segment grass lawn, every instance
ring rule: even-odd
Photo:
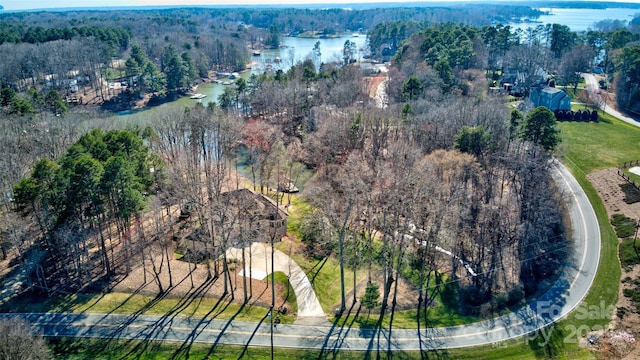
[[[150,360],[179,359],[237,359],[241,357],[245,359],[271,359],[270,348],[260,347],[250,347],[193,343],[185,343],[138,341],[68,338],[49,339],[50,347],[53,351],[55,359],[75,360],[86,359],[135,359]],[[274,350],[274,359],[316,359],[319,352],[304,350],[277,349]],[[361,355],[351,357],[354,359],[361,358]]]
[[[132,359],[155,360],[175,358],[204,359],[271,359],[271,350],[267,347],[250,347],[193,343],[150,342],[140,341],[90,339],[76,338],[72,339],[62,338],[49,339],[49,346],[53,351],[54,359],[76,360],[83,359]],[[427,352],[425,358],[473,360],[494,359],[515,359],[530,360],[544,358],[543,354],[533,348],[538,347],[537,343],[512,340],[505,343],[480,347],[435,351]],[[375,350],[368,353],[363,351],[340,351],[336,352],[328,351],[297,349],[274,348],[274,359],[308,360],[314,359],[349,359],[378,358]],[[391,357],[399,359],[423,359],[418,351],[409,352],[394,352]],[[584,353],[579,352],[567,354],[566,359],[584,359]],[[379,357],[386,358],[386,353],[382,350]]]
[[[600,119],[599,123],[569,122],[560,122],[558,126],[562,140],[558,150],[559,155],[563,162],[574,171],[578,171],[584,174],[603,168],[615,166],[629,161],[640,160],[640,129],[634,126],[618,120],[607,114],[600,112]]]
[[[77,294],[65,296],[56,296],[45,298],[35,296],[25,296],[12,300],[3,311],[20,312],[60,312],[122,314],[165,315],[200,318],[204,317],[225,320],[232,318],[239,321],[252,321],[257,322],[264,318],[268,311],[265,307],[245,305],[208,298],[183,299],[175,298],[157,298],[150,296],[121,293],[108,293],[104,294]],[[296,319],[290,315],[281,317],[283,323],[291,323]],[[295,305],[295,295],[292,301]]]
[[[289,214],[291,215],[287,219],[287,233],[294,236],[298,239],[300,236],[299,229],[303,218],[312,212],[312,208],[310,204],[304,201],[300,196],[296,195],[286,194],[283,198],[284,203],[287,204],[290,200],[291,204]]]
[[[320,260],[309,259],[300,254],[291,254],[292,259],[304,270],[312,284],[314,290],[325,313],[330,314],[334,314],[335,308],[340,306],[341,298],[340,263],[335,257],[330,257]],[[345,266],[345,291],[348,292],[353,289],[353,270]],[[366,278],[366,271],[363,268],[356,273],[358,281]],[[352,297],[347,297],[347,305],[351,303]],[[284,249],[279,249],[287,254],[289,253]]]
[[[626,161],[640,159],[640,129],[601,113],[600,123],[564,122],[559,124],[562,140],[559,157],[564,164],[569,168],[584,190],[596,212],[601,233],[601,256],[597,274],[593,284],[582,305],[591,306],[600,306],[601,302],[606,305],[616,304],[621,273],[618,258],[618,240],[608,218],[604,205],[594,189],[586,178],[587,174],[602,168],[615,166]],[[559,337],[554,337],[551,346],[545,347],[545,355],[551,357],[561,357],[580,352],[574,339],[567,339],[575,329],[595,329],[606,327],[609,321],[608,316],[590,316],[586,319],[578,312],[573,312],[564,320],[553,325]],[[583,353],[588,357],[594,357],[587,353]]]
[[[279,272],[280,271],[273,273],[275,283],[281,283],[284,285],[285,293],[284,297],[291,307],[287,312],[287,314],[298,313],[297,299],[292,286],[291,285],[288,278],[284,272]],[[284,316],[280,315],[280,316],[284,323],[293,323],[295,320],[295,318],[288,316]],[[271,283],[271,275],[268,275],[265,281]]]
[[[379,314],[373,313],[369,315],[366,309],[362,308],[358,312],[357,308],[350,309],[351,302],[348,301],[347,311],[342,317],[334,319],[334,323],[338,326],[347,326],[355,328],[375,328],[379,319]],[[443,327],[461,325],[482,320],[477,318],[462,316],[455,312],[448,310],[445,306],[441,305],[440,306],[429,308],[429,327]],[[416,314],[417,310],[404,310],[395,312],[393,322],[393,329],[416,329],[417,325]],[[382,321],[382,327],[388,329],[391,321],[390,310],[390,305]],[[421,329],[425,326],[423,320],[425,315],[421,315]]]

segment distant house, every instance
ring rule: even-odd
[[[548,74],[540,68],[532,74],[518,70],[510,69],[505,70],[500,82],[500,87],[504,89],[508,94],[516,96],[522,96],[527,94],[527,90],[532,86],[539,86],[545,83]]]
[[[545,86],[546,87],[535,87],[531,89],[529,98],[535,107],[543,106],[552,111],[565,110],[571,110],[571,97],[564,91],[557,88]]]
[[[368,62],[361,62],[359,66],[364,76],[371,76],[376,74],[377,72],[377,70],[372,63]]]

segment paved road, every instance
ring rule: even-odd
[[[589,290],[596,273],[600,252],[600,233],[595,213],[582,189],[564,166],[554,161],[554,178],[566,192],[573,229],[574,251],[558,281],[537,301],[515,312],[489,320],[461,326],[415,330],[393,330],[390,335],[388,330],[376,330],[322,326],[288,325],[279,324],[275,330],[274,345],[280,347],[319,349],[368,350],[409,350],[454,348],[487,344],[521,336],[534,332],[562,318],[578,305]],[[209,319],[189,319],[174,317],[119,315],[74,314],[0,314],[0,317],[24,316],[46,336],[100,337],[107,338],[156,340],[261,346],[270,345],[270,331],[267,318],[261,323],[255,323]]]
[[[605,105],[603,111],[619,119],[632,125],[640,127],[640,122],[639,122],[632,118],[624,115],[614,109],[610,107]],[[587,73],[582,73],[583,78],[585,79],[587,91],[598,91],[599,87],[598,82],[593,74]]]

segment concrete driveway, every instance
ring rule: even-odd
[[[325,314],[317,298],[310,281],[304,272],[296,262],[287,255],[276,249],[273,255],[273,270],[277,272],[282,272],[286,274],[297,298],[297,302],[298,310],[296,323],[314,324],[317,325],[323,324],[328,325],[328,321],[326,321]],[[242,249],[238,248],[230,248],[227,252],[227,257],[233,259],[242,259],[242,251],[245,251],[245,261],[248,262],[249,256],[249,252],[251,252],[251,270],[248,266],[242,270],[239,275],[251,276],[261,280],[271,273],[271,262],[272,254],[270,244],[255,242],[250,246]]]

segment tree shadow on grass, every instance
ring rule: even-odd
[[[314,282],[318,274],[319,274],[326,263],[328,259],[328,257],[325,257],[325,258],[314,265],[310,270],[312,273],[317,266],[318,268],[313,274],[312,279],[311,277],[310,282],[313,286],[314,284]]]
[[[385,313],[386,312],[382,311],[379,316],[375,323],[371,323],[367,322],[368,327],[360,329],[360,335],[365,338],[369,338],[369,343],[366,350],[364,355],[364,359],[370,360],[375,353],[375,359],[379,359],[381,356],[380,350],[386,348],[380,344],[380,337],[382,330],[382,324]]]
[[[139,333],[142,334],[146,331],[149,333],[144,336],[144,341],[140,342],[137,346],[132,349],[132,355],[141,355],[146,351],[150,344],[156,344],[153,340],[159,337],[163,339],[162,335],[167,333],[169,328],[181,311],[185,309],[212,286],[216,279],[212,278],[204,282],[192,292],[191,292],[184,297],[171,309],[156,322],[152,327],[143,330]],[[133,316],[128,320],[131,324],[138,315],[144,312],[137,312],[134,318]],[[160,299],[156,300],[158,296],[153,302],[157,303]],[[219,299],[217,305],[221,303],[222,299]],[[153,306],[152,304],[149,308]]]
[[[130,339],[126,343],[139,342],[124,356],[133,358],[141,356],[153,343],[155,347],[160,346],[161,342],[153,341],[156,339],[163,339],[167,334],[175,318],[185,309],[198,299],[202,297],[215,282],[217,278],[209,278],[197,287],[184,296],[177,304],[163,315],[158,318],[151,326],[145,326],[139,332],[132,334],[126,332],[135,323],[138,318],[166,297],[170,289],[159,294],[144,306],[128,316],[126,320],[121,324],[110,335],[109,339],[120,339],[125,338]],[[211,311],[213,311],[222,302],[221,297]],[[187,276],[181,282],[188,278],[188,274]]]

